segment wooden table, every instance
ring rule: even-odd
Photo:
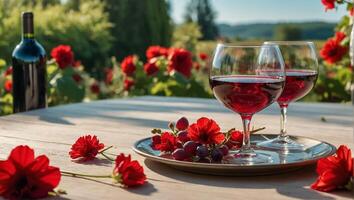
[[[234,127],[241,128],[241,121],[239,117],[225,108],[213,99],[171,98],[146,96],[135,98],[99,101],[87,103],[74,104],[12,115],[0,118],[0,158],[5,159],[12,148],[21,144],[26,144],[35,149],[37,155],[42,154],[48,155],[52,165],[60,167],[62,170],[96,174],[109,174],[112,170],[112,164],[101,158],[87,164],[79,164],[72,162],[68,155],[72,143],[80,136],[86,134],[96,134],[105,145],[114,145],[113,153],[123,152],[132,154],[133,158],[138,160],[144,165],[145,171],[149,179],[147,184],[143,187],[127,190],[111,184],[111,180],[101,180],[97,182],[69,177],[62,178],[59,188],[66,190],[68,194],[61,197],[65,199],[147,199],[161,200],[174,199],[178,200],[197,199],[313,199],[352,199],[351,193],[347,192],[322,193],[311,190],[309,186],[316,178],[314,167],[309,168],[287,174],[269,176],[247,177],[226,177],[199,175],[175,170],[166,166],[146,160],[132,151],[132,146],[135,141],[144,137],[150,136],[150,131],[153,127],[165,128],[169,121],[174,121],[184,115],[192,122],[203,116],[211,117],[217,121],[224,130]],[[349,105],[317,103],[294,103],[289,106],[288,129],[289,133],[296,135],[302,135],[330,142],[335,145],[346,144],[353,149],[353,107]],[[279,110],[275,104],[270,107],[257,115],[253,118],[253,125],[257,127],[266,126],[264,133],[279,133]],[[325,118],[326,122],[321,121],[321,117]]]

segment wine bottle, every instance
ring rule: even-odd
[[[12,76],[13,80],[13,109],[14,113],[47,107],[46,98],[46,53],[44,49],[34,38],[33,16],[33,12],[24,12],[22,15],[22,40],[15,48],[12,54],[12,58],[13,72]]]

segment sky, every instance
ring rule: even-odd
[[[346,14],[345,5],[340,5],[337,10],[329,10],[326,12],[320,0],[211,0],[212,5],[217,14],[216,22],[220,23],[239,24],[258,22],[290,22],[313,21],[319,21],[338,22],[341,17]],[[171,0],[172,17],[177,24],[183,22],[183,18],[186,6],[189,0]]]

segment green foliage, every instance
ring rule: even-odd
[[[173,34],[173,46],[175,47],[184,48],[192,52],[195,52],[198,41],[202,36],[200,29],[200,27],[195,23],[191,22],[189,23],[185,23],[177,26]]]
[[[112,44],[112,37],[110,31],[111,25],[108,21],[108,17],[103,12],[103,5],[97,0],[92,0],[81,3],[78,11],[67,11],[65,7],[61,5],[49,5],[44,9],[40,4],[33,7],[17,6],[13,8],[5,3],[0,3],[0,10],[6,9],[7,11],[2,15],[0,27],[0,48],[1,56],[8,61],[10,60],[12,51],[16,44],[18,44],[21,38],[20,13],[26,10],[31,10],[34,12],[35,26],[35,38],[47,49],[47,53],[50,54],[48,50],[60,44],[64,44],[71,45],[76,54],[76,59],[81,60],[87,67],[87,71],[94,71],[94,66],[101,66],[106,62],[107,56]]]
[[[290,25],[278,25],[275,30],[274,38],[277,40],[284,41],[292,41],[301,40],[302,36],[301,28],[300,30],[298,27]]]
[[[120,59],[130,54],[136,54],[143,58],[145,57],[145,50],[148,46],[153,45],[169,46],[170,45],[172,30],[171,20],[168,11],[168,3],[164,0],[103,0],[106,5],[105,9],[108,13],[110,22],[112,22],[114,26],[111,33],[115,38],[112,51],[114,55]]]
[[[219,34],[218,28],[215,23],[215,19],[216,15],[215,11],[213,10],[209,0],[191,0],[187,7],[186,12],[185,21],[188,22],[193,22],[197,23],[200,27],[202,34],[203,35],[201,39],[204,40],[211,40],[216,38]]]

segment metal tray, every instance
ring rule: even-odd
[[[251,141],[253,148],[255,148],[257,152],[271,155],[272,159],[272,163],[247,165],[241,164],[236,164],[232,163],[233,156],[228,156],[227,162],[219,163],[204,163],[175,160],[167,156],[160,156],[162,152],[151,149],[151,138],[141,139],[134,144],[133,150],[137,153],[151,160],[165,164],[177,169],[194,173],[215,175],[234,176],[249,176],[273,174],[283,173],[301,168],[306,166],[315,164],[318,159],[332,155],[336,152],[336,148],[332,145],[328,143],[305,137],[295,136],[289,136],[294,140],[305,145],[305,150],[301,152],[290,152],[284,153],[284,152],[261,148],[256,146],[256,143],[274,138],[278,135],[262,134],[253,134],[251,137]]]

